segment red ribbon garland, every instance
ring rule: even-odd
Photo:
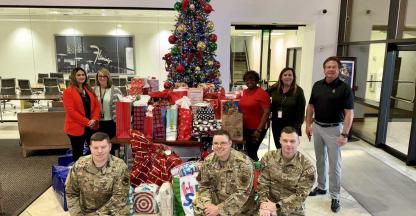
[[[182,11],[185,13],[189,3],[189,0],[184,0],[182,6]]]

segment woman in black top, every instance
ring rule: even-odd
[[[301,134],[301,126],[304,120],[305,106],[306,102],[302,88],[296,84],[296,76],[295,72],[293,68],[284,68],[280,73],[279,77],[279,81],[268,89],[268,93],[272,98],[271,110],[272,114],[272,128],[275,144],[277,149],[281,148],[280,141],[280,134],[282,129],[287,126],[291,126],[295,128],[300,136]]]

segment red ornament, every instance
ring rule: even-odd
[[[189,47],[192,47],[193,43],[192,44],[192,40],[189,40],[187,43]]]
[[[203,18],[202,17],[198,15],[198,16],[195,17],[196,20],[199,21]]]
[[[209,36],[209,40],[212,42],[216,42],[217,40],[217,35],[216,34],[212,34]]]
[[[165,89],[170,89],[172,87],[172,83],[168,82],[164,82],[164,86],[163,84],[164,88]]]
[[[174,44],[175,43],[177,39],[175,35],[170,35],[172,36],[169,36],[168,40],[170,44]]]
[[[204,12],[208,14],[212,12],[213,10],[212,6],[209,4],[205,4],[204,8]]]
[[[178,64],[176,67],[176,72],[181,73],[183,73],[185,71],[185,67],[181,64]]]

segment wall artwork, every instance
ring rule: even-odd
[[[339,78],[346,83],[353,89],[354,89],[355,77],[355,70],[356,58],[354,57],[339,57],[340,61],[341,61],[342,67],[340,70]]]
[[[74,67],[83,67],[87,73],[95,73],[99,68],[106,67],[111,73],[126,74],[135,74],[134,47],[134,36],[69,36],[55,35],[56,57],[57,71],[63,73],[70,73]]]

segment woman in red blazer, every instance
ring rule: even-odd
[[[98,122],[100,118],[100,108],[98,100],[93,90],[88,85],[87,75],[84,69],[80,68],[75,68],[71,73],[69,78],[71,85],[63,92],[63,102],[66,113],[64,131],[70,138],[73,154],[73,159],[75,163],[83,154],[84,143],[87,142],[88,147],[90,143],[90,138],[94,130],[98,130]]]

